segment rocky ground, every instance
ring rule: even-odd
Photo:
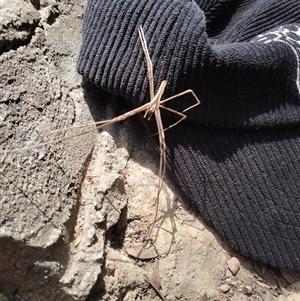
[[[168,174],[159,206],[159,215],[150,240],[146,232],[154,219],[159,155],[156,147],[141,126],[137,117],[108,127],[102,132],[92,133],[59,143],[52,143],[31,149],[30,146],[73,135],[75,130],[69,130],[64,134],[53,130],[113,117],[130,109],[129,104],[123,99],[114,98],[83,81],[76,71],[76,63],[81,41],[81,25],[85,1],[75,0],[14,0],[0,1],[0,132],[1,149],[19,150],[15,152],[0,152],[0,192],[1,198],[0,227],[0,300],[200,300],[242,300],[291,301],[300,299],[300,274],[295,272],[273,269],[243,257],[229,246],[211,229],[206,225],[177,188],[172,176]]]

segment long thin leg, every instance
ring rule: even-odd
[[[139,113],[143,112],[149,108],[149,103],[146,104],[114,118],[108,120],[82,125],[66,128],[61,129],[53,131],[54,133],[74,129],[78,129],[83,128],[89,126],[96,125],[96,127],[79,133],[62,138],[49,141],[31,146],[26,147],[17,149],[8,149],[0,150],[0,154],[3,153],[11,153],[16,152],[33,149],[44,146],[63,142],[67,140],[87,134],[96,130],[102,129],[103,128],[107,126],[126,119]]]
[[[154,100],[154,91],[153,72],[153,67],[151,59],[148,51],[147,44],[142,27],[141,25],[138,30],[139,35],[142,46],[146,59],[148,76],[150,93],[150,102],[153,98]]]
[[[131,117],[139,113],[143,112],[148,109],[149,105],[149,103],[146,103],[146,104],[123,114],[108,120],[100,121],[87,124],[81,125],[55,130],[52,133],[65,131],[71,129],[78,129],[90,126],[102,126],[100,125],[106,126],[112,124],[116,122],[123,121],[130,117]],[[97,127],[97,129],[100,129],[102,127]]]
[[[160,108],[175,114],[181,117],[179,120],[163,130],[165,131],[175,126],[187,118],[187,116],[186,115],[182,113],[172,109],[168,107],[162,106],[160,106]]]
[[[156,222],[158,213],[159,203],[160,194],[163,187],[164,180],[166,169],[166,146],[165,139],[164,130],[159,108],[155,112],[156,123],[157,125],[159,137],[160,153],[159,173],[158,178],[159,176],[159,180],[156,199],[155,210],[155,214],[153,223],[150,229],[149,230],[149,235],[152,235],[151,234]]]
[[[168,111],[180,116],[181,117],[179,120],[168,127],[163,130],[165,131],[169,129],[170,129],[186,119],[188,117],[182,112],[186,112],[191,109],[199,105],[200,105],[200,101],[196,95],[193,90],[189,89],[187,90],[182,92],[166,99],[160,102],[160,108],[161,108]],[[181,112],[179,112],[175,110],[168,107],[166,107],[162,105],[161,104],[182,96],[189,93],[191,93],[194,97],[196,101],[197,102],[193,105],[187,108]]]
[[[196,95],[193,90],[189,89],[159,102],[159,106],[160,108],[180,116],[182,118],[164,130],[165,131],[175,126],[181,122],[186,119],[187,116],[183,113],[199,105],[200,105],[200,101]],[[96,129],[101,129],[101,128],[116,122],[122,121],[139,113],[145,112],[144,117],[150,120],[153,112],[151,112],[150,102],[140,107],[132,110],[121,115],[109,120],[101,121],[88,124],[82,125],[66,128],[55,130],[52,132],[58,132],[65,131],[71,129],[77,129],[95,125],[97,126]],[[193,105],[180,112],[162,105],[160,105],[169,101],[182,96],[189,93],[192,94],[196,101],[197,102]],[[166,83],[167,82],[163,81],[155,97],[159,96],[163,94]],[[74,138],[73,137],[67,137],[64,139]],[[83,132],[84,135],[88,132]],[[52,140],[47,143],[53,142]],[[57,142],[62,142],[62,140]],[[77,134],[80,135],[82,134]]]
[[[201,102],[200,101],[196,95],[193,90],[189,89],[187,90],[186,90],[180,93],[170,97],[161,101],[160,104],[163,104],[173,99],[177,98],[186,94],[191,93],[195,99],[196,101],[197,102],[193,105],[183,110],[181,113],[183,113],[199,105],[200,105]]]

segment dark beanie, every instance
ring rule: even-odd
[[[231,245],[245,255],[275,267],[300,270],[300,48],[300,0],[281,1],[275,0],[216,0],[212,1],[166,0],[89,0],[84,14],[82,46],[78,62],[78,72],[96,85],[109,92],[126,98],[138,106],[149,102],[149,88],[145,58],[138,35],[138,26],[143,27],[154,69],[154,84],[157,89],[162,80],[168,80],[164,97],[172,96],[187,89],[193,89],[201,101],[201,105],[187,112],[187,120],[166,132],[168,166],[177,179],[179,185],[206,221],[216,229]],[[194,103],[193,97],[188,94],[166,104],[179,112]],[[162,117],[165,127],[177,120],[171,113]],[[152,133],[156,133],[155,120],[146,125]]]

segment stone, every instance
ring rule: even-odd
[[[219,287],[219,288],[221,292],[226,293],[230,290],[230,286],[228,284],[224,284]]]
[[[128,255],[135,257],[135,258],[143,260],[156,258],[158,255],[153,246],[146,246],[145,244],[139,243],[126,243],[124,246],[125,249]]]
[[[38,11],[29,3],[21,0],[12,0],[8,1],[0,1],[0,54],[2,53],[29,43],[31,38],[34,34],[35,29],[38,25],[40,20],[40,15]]]
[[[227,261],[228,268],[234,276],[235,276],[240,268],[240,262],[236,257],[232,257],[231,259]]]
[[[71,249],[77,212],[78,198],[77,192],[80,187],[83,176],[83,167],[93,148],[93,133],[82,139],[73,139],[64,144],[43,146],[34,149],[22,150],[0,154],[0,208],[0,286],[10,299],[13,293],[29,300],[48,300],[54,296],[60,299],[85,298],[96,281],[101,269],[99,263],[103,258],[103,239],[98,238],[98,243],[91,242],[89,247],[81,248],[82,242],[77,248],[81,250],[81,255],[71,254]],[[36,10],[29,1],[14,0],[0,2],[0,120],[4,121],[0,131],[1,149],[20,149],[55,139],[55,135],[51,135],[51,130],[70,126],[74,123],[85,123],[92,120],[82,90],[77,88],[82,79],[76,72],[76,59],[73,53],[78,53],[81,40],[81,19],[73,17],[82,11],[81,1],[77,1],[69,14],[55,16],[63,23],[57,24],[52,17],[52,26],[41,19],[42,10],[60,6],[62,12],[65,4],[58,1],[44,1],[41,10]],[[55,42],[65,49],[64,56],[59,55],[52,39],[55,34]],[[72,66],[73,72],[61,72],[62,64]],[[73,48],[66,47],[66,35]],[[82,278],[89,271],[89,278],[82,281]],[[73,29],[76,34],[68,34]],[[56,64],[53,59],[58,57]],[[68,284],[63,288],[62,283]]]

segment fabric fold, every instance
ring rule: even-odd
[[[168,166],[177,179],[179,185],[206,221],[210,224],[234,247],[246,255],[276,267],[300,270],[300,188],[300,103],[300,2],[296,0],[281,1],[273,0],[216,0],[212,1],[168,0],[89,0],[84,16],[82,46],[78,61],[78,72],[94,84],[111,93],[123,96],[137,107],[149,101],[149,88],[145,58],[138,35],[138,27],[143,26],[154,71],[154,85],[156,89],[164,79],[168,82],[164,96],[165,98],[192,88],[201,101],[201,105],[187,112],[187,120],[166,132]],[[166,104],[177,111],[182,111],[194,102],[192,96],[188,94]],[[176,117],[162,112],[165,127],[173,123]],[[152,134],[156,134],[155,121],[145,123]]]

